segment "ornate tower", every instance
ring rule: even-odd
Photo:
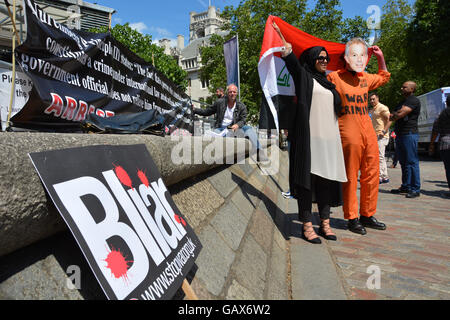
[[[189,42],[200,38],[207,37],[218,32],[216,30],[220,29],[223,24],[223,20],[219,17],[220,11],[213,6],[209,6],[208,10],[204,12],[198,13],[194,12],[190,12],[190,27],[189,25],[190,33],[190,37]]]

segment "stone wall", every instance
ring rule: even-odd
[[[201,299],[289,299],[288,264],[288,225],[281,190],[287,190],[287,170],[286,166],[277,174],[270,176],[264,175],[259,166],[252,164],[237,164],[232,166],[222,167],[183,182],[172,190],[173,199],[182,212],[187,212],[189,221],[204,246],[196,263],[198,267],[192,283],[193,288]],[[187,200],[203,195],[201,203],[192,203]],[[287,155],[282,153],[280,163],[286,163]],[[184,184],[190,186],[184,189]]]

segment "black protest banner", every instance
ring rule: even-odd
[[[180,287],[187,274],[192,268],[202,246],[195,234],[173,201],[162,180],[155,164],[144,145],[132,146],[97,146],[33,153],[29,155],[51,199],[69,227],[106,295],[109,299],[146,300],[170,299]]]
[[[104,117],[109,117],[123,113],[136,113],[155,108],[164,116],[166,126],[173,126],[193,132],[192,114],[188,96],[152,65],[146,62],[113,38],[110,33],[95,34],[71,29],[53,19],[31,0],[24,0],[27,29],[27,40],[15,50],[18,63],[34,84],[29,100],[22,110],[11,119],[14,126],[36,129],[72,129],[79,128],[82,121],[91,113]]]

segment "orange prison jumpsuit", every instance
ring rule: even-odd
[[[342,114],[339,118],[339,125],[348,182],[343,184],[343,202],[344,219],[353,219],[358,218],[358,201],[357,196],[358,174],[361,170],[360,181],[360,202],[359,215],[370,217],[376,213],[379,185],[379,153],[377,139],[368,111],[368,93],[387,83],[391,77],[389,72],[380,70],[377,74],[369,74],[365,72],[353,74],[346,70],[339,70],[328,75],[328,80],[335,84],[342,101]]]

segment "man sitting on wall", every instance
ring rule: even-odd
[[[237,136],[244,136],[248,137],[252,145],[252,150],[253,152],[256,146],[257,157],[257,161],[264,161],[268,160],[263,150],[261,150],[261,146],[254,131],[251,126],[246,125],[247,109],[244,104],[237,100],[238,89],[236,85],[230,84],[227,88],[227,94],[224,99],[219,99],[211,106],[205,109],[194,108],[194,114],[205,116],[216,114],[215,132],[220,134],[223,130],[227,129]]]

